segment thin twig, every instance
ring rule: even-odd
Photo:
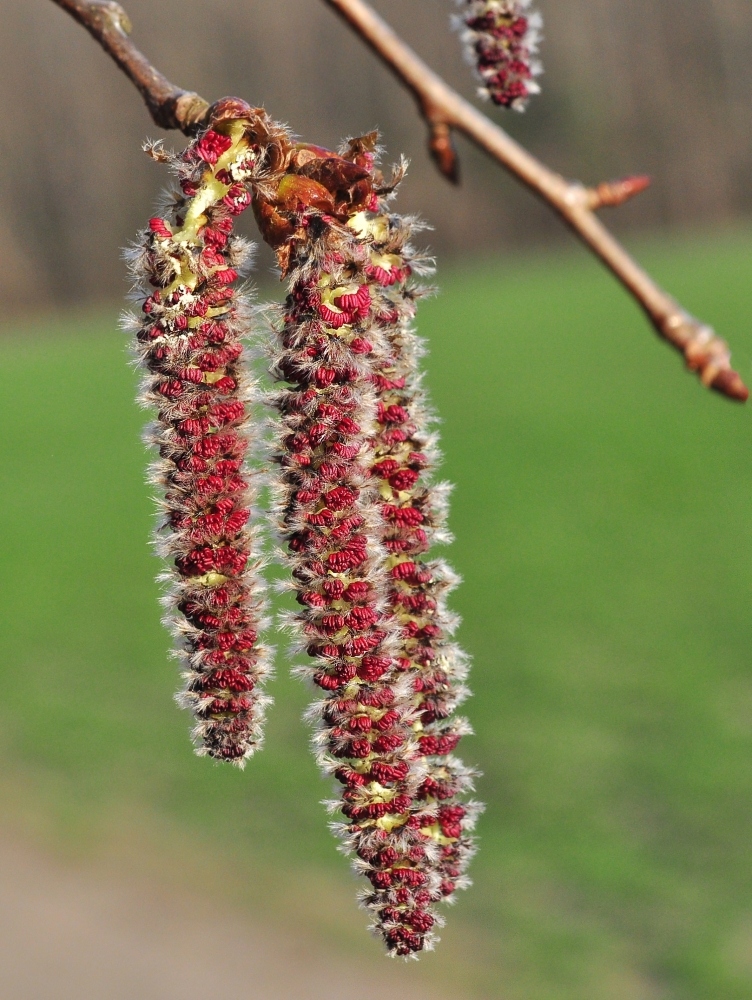
[[[452,143],[452,130],[462,132],[517,177],[560,214],[567,223],[619,279],[645,311],[659,335],[681,351],[690,369],[698,372],[704,384],[736,400],[745,401],[749,394],[739,375],[731,369],[728,346],[710,328],[689,315],[642,270],[594,215],[595,208],[619,204],[646,187],[645,178],[633,178],[592,188],[570,182],[545,166],[446,84],[395,33],[364,0],[325,0],[370,46],[414,96],[430,130],[430,151],[439,168],[452,182],[458,179],[458,161]],[[52,0],[87,29],[140,91],[155,123],[166,129],[176,128],[190,135],[204,123],[209,105],[201,96],[174,86],[154,68],[128,37],[132,26],[123,8],[112,0]]]
[[[324,0],[372,49],[414,97],[429,128],[429,150],[442,173],[454,182],[458,175],[457,157],[451,142],[452,129],[464,134],[550,205],[625,286],[645,312],[658,334],[683,354],[689,368],[699,374],[704,384],[735,400],[744,402],[750,394],[738,374],[731,369],[729,349],[725,343],[710,328],[691,316],[638,265],[593,213],[598,208],[621,203],[647,186],[646,178],[633,178],[592,188],[570,181],[548,168],[449,86],[425,63],[364,0]]]
[[[130,41],[131,23],[124,9],[112,0],[93,2],[86,0],[52,0],[88,30],[139,90],[155,123],[165,129],[178,129],[187,134],[195,132],[205,117],[209,104],[196,93],[183,90],[169,82]]]

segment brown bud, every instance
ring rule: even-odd
[[[651,177],[644,175],[637,175],[614,181],[602,183],[588,192],[589,198],[589,207],[594,210],[604,207],[617,207],[646,190],[651,185]]]
[[[282,179],[278,187],[276,201],[280,208],[291,211],[312,207],[325,211],[332,211],[334,207],[333,199],[329,190],[321,183],[309,177],[298,175],[287,174]]]
[[[241,99],[232,97],[225,97],[214,103],[210,108],[207,116],[210,127],[215,128],[225,122],[242,119],[251,119],[256,117],[260,114],[265,115],[263,110],[251,108],[249,104]]]
[[[452,184],[459,184],[459,160],[454,146],[451,128],[446,123],[438,122],[431,125],[429,140],[429,151],[440,171]]]

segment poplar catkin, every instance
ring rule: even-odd
[[[247,368],[241,338],[248,333],[250,306],[235,286],[249,256],[249,246],[233,234],[234,219],[251,204],[251,186],[263,179],[268,167],[268,135],[255,131],[242,102],[224,101],[214,107],[210,125],[178,156],[169,156],[157,148],[153,157],[171,162],[181,188],[165,215],[152,218],[129,258],[142,315],[127,319],[136,336],[136,354],[143,373],[140,402],[157,410],[156,422],[147,429],[147,440],[160,455],[150,470],[150,480],[157,488],[161,522],[156,534],[156,547],[168,563],[167,622],[175,637],[186,683],[178,700],[195,715],[194,737],[198,754],[242,765],[261,743],[264,712],[270,700],[262,689],[271,669],[270,650],[258,641],[266,619],[259,529],[249,522],[257,488],[246,461],[250,442],[249,429],[256,385]]]
[[[473,775],[450,755],[468,724],[448,718],[466,694],[464,657],[449,640],[457,620],[445,609],[445,594],[456,579],[442,563],[423,561],[427,548],[441,537],[445,488],[429,486],[427,432],[417,369],[418,343],[410,327],[418,289],[409,279],[419,262],[406,243],[411,223],[386,213],[386,199],[398,178],[387,186],[374,169],[373,136],[353,141],[338,155],[313,146],[299,148],[273,202],[258,206],[257,215],[289,274],[290,292],[277,335],[276,375],[285,386],[273,397],[280,416],[278,514],[300,610],[291,622],[314,665],[302,669],[324,693],[308,713],[317,726],[315,742],[319,763],[341,784],[341,796],[330,805],[344,817],[332,824],[370,886],[360,894],[391,954],[409,956],[433,945],[440,918],[434,906],[466,883],[465,868],[473,849],[470,833],[478,808],[463,801]]]

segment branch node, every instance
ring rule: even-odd
[[[178,128],[186,134],[191,135],[197,131],[204,125],[211,105],[197,93],[189,91],[183,91],[174,101],[171,107],[163,109],[169,116],[169,123],[163,127],[168,128]]]
[[[712,328],[681,311],[677,310],[666,317],[659,325],[659,332],[672,344],[683,353],[688,369],[697,373],[704,385],[735,401],[746,402],[749,397],[749,391],[738,373],[731,368],[729,348],[725,341],[718,337]]]
[[[595,188],[587,189],[587,206],[590,210],[594,211],[604,207],[617,207],[646,190],[651,185],[651,178],[645,175],[634,175],[619,180],[601,183]]]
[[[101,2],[90,4],[95,12],[100,12],[103,17],[109,20],[112,26],[126,36],[130,35],[132,31],[132,23],[128,15],[122,6],[114,0],[105,0]]]

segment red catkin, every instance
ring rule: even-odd
[[[246,461],[254,383],[246,367],[241,339],[248,331],[249,307],[234,285],[249,253],[246,244],[232,234],[234,219],[252,200],[248,189],[266,174],[268,149],[252,126],[248,106],[228,99],[215,106],[210,126],[179,156],[170,158],[181,189],[166,214],[153,217],[130,256],[142,317],[130,317],[128,324],[136,333],[136,353],[143,372],[141,403],[159,412],[146,437],[160,455],[151,468],[150,479],[159,490],[162,520],[156,535],[157,548],[171,566],[163,578],[169,584],[167,621],[177,640],[177,654],[184,666],[185,686],[178,700],[195,714],[194,740],[199,754],[242,765],[261,743],[263,715],[270,700],[262,688],[270,672],[270,651],[259,642],[265,607],[258,530],[250,521],[256,486]]]
[[[412,328],[417,302],[423,292],[412,276],[428,270],[425,259],[416,254],[409,242],[413,222],[389,212],[383,200],[349,222],[369,249],[374,321],[389,346],[373,379],[377,392],[376,426],[372,439],[371,471],[382,499],[384,565],[389,579],[388,602],[400,632],[400,649],[396,661],[398,673],[410,679],[414,716],[412,727],[427,770],[411,808],[420,819],[423,885],[402,885],[395,891],[390,884],[376,885],[367,903],[376,911],[386,942],[399,954],[413,949],[417,936],[424,935],[424,946],[431,941],[430,928],[439,922],[434,903],[452,899],[455,891],[468,885],[466,870],[475,848],[471,833],[481,806],[466,799],[473,786],[474,773],[453,755],[461,736],[471,730],[466,721],[452,716],[466,696],[467,657],[452,639],[459,620],[447,607],[446,598],[459,580],[446,563],[427,556],[432,545],[450,540],[445,526],[449,486],[431,480],[439,456],[421,384],[420,359],[424,348]],[[402,862],[397,856],[383,870]]]
[[[410,327],[416,290],[408,280],[416,263],[404,245],[410,226],[385,214],[374,187],[381,182],[373,167],[373,137],[351,142],[340,157],[309,146],[293,164],[274,209],[257,208],[257,216],[268,220],[273,234],[288,234],[279,258],[290,271],[290,292],[278,333],[276,375],[286,386],[273,398],[281,417],[277,516],[290,554],[294,591],[303,610],[292,618],[301,645],[315,660],[315,666],[303,669],[325,694],[309,712],[317,727],[315,743],[321,765],[341,783],[341,797],[331,804],[344,818],[333,825],[371,885],[360,894],[391,954],[409,956],[433,945],[440,920],[434,905],[466,882],[464,871],[473,847],[468,834],[478,808],[461,801],[473,775],[450,755],[467,724],[447,719],[463,695],[464,659],[449,639],[455,623],[443,601],[454,577],[443,564],[423,561],[427,547],[440,536],[442,490],[431,491],[425,479],[424,431],[415,424],[424,418],[415,363],[419,352]],[[284,199],[296,209],[284,211]]]
[[[540,40],[541,16],[536,12],[530,12],[531,0],[457,0],[464,12],[457,18],[457,26],[461,31],[468,61],[474,66],[481,82],[479,95],[503,107],[523,112],[530,96],[539,93],[540,89],[535,79],[542,71],[539,63],[535,58]]]

